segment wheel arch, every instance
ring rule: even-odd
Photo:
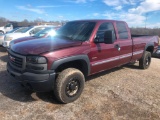
[[[79,69],[85,76],[88,76],[90,73],[90,63],[89,59],[87,55],[76,55],[78,56],[65,57],[67,58],[60,59],[56,61],[54,61],[51,67],[52,70],[55,70],[55,72],[60,72],[65,69],[71,67]]]
[[[151,44],[147,44],[145,48],[145,51],[147,51],[151,53],[151,55],[154,51],[154,43],[149,43]]]

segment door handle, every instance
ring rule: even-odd
[[[115,48],[117,48],[118,51],[122,50],[121,49],[119,44],[117,44],[116,43]]]

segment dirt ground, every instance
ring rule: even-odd
[[[22,87],[16,82],[11,78],[8,75],[6,71],[7,54],[3,48],[0,48],[0,120],[36,120],[34,119],[42,120],[40,119],[47,120],[160,120],[160,59],[153,58],[150,68],[146,70],[139,69],[137,65],[130,65],[117,68],[89,77],[86,82],[84,91],[79,99],[72,103],[66,104],[62,104],[56,101],[52,93],[53,92],[39,93],[35,93],[27,90]]]

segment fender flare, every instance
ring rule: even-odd
[[[86,62],[88,69],[87,75],[91,74],[90,73],[90,61],[87,55],[75,55],[77,56],[72,56],[64,58],[57,60],[52,63],[51,70],[55,70],[61,65],[64,63],[71,62],[77,60],[82,60]]]
[[[148,47],[153,47],[153,53],[154,51],[154,43],[148,43],[147,45],[146,43],[145,50],[146,52],[147,50]]]
[[[146,51],[148,47],[154,47],[154,43],[149,43],[147,44],[146,44],[145,49]]]

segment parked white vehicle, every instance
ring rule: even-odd
[[[18,27],[10,31],[5,34],[1,34],[0,37],[0,47],[4,41],[4,38],[6,34],[13,33],[17,33],[21,32],[28,27]]]
[[[0,27],[0,35],[3,34],[4,34],[9,31],[13,30],[13,25],[10,23],[7,24],[7,25]]]
[[[48,26],[31,26],[33,27],[29,27],[25,29],[20,33],[12,33],[6,34],[4,38],[4,42],[2,43],[4,47],[8,48],[9,46],[9,44],[12,40],[17,39],[23,37],[32,36],[42,30],[46,28]]]

